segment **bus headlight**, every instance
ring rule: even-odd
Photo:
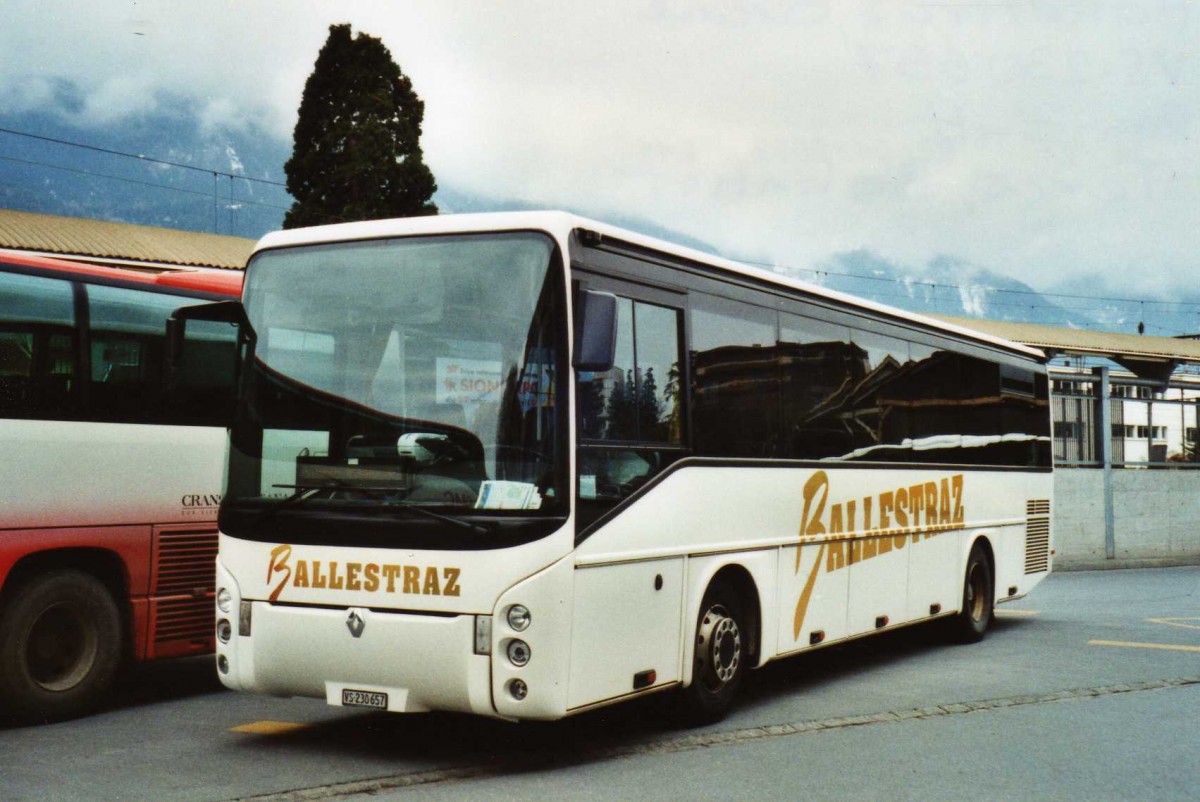
[[[528,644],[521,640],[516,639],[509,642],[507,649],[507,657],[512,664],[517,667],[523,667],[528,663],[531,657],[531,650]]]
[[[531,613],[525,606],[517,604],[510,607],[507,614],[507,620],[508,624],[514,631],[521,632],[527,629],[531,622]]]
[[[217,623],[217,636],[220,642],[224,644],[228,643],[230,641],[232,634],[232,627],[229,620],[222,618]]]
[[[232,595],[227,588],[221,587],[217,592],[216,599],[219,610],[223,613],[230,614],[232,602]]]

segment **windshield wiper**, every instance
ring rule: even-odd
[[[274,484],[273,487],[284,489],[293,489],[293,493],[279,502],[261,511],[251,522],[252,527],[257,528],[261,523],[270,518],[282,510],[294,506],[298,506],[314,497],[320,490],[339,490],[345,484],[331,479],[328,484],[315,485]]]
[[[436,512],[416,504],[408,503],[395,503],[385,505],[388,510],[401,510],[421,515],[460,527],[469,529],[480,534],[489,534],[492,530],[486,526],[443,513]]]
[[[357,485],[330,478],[325,484],[314,485],[275,484],[274,487],[296,490],[293,494],[272,507],[261,512],[254,522],[255,526],[283,509],[300,504],[314,498],[319,491],[356,492],[378,496],[394,494],[399,488],[388,486]],[[384,508],[388,510],[400,510],[410,512],[482,534],[489,534],[491,529],[481,524],[471,522],[461,518],[434,511],[412,503],[396,502],[385,502]]]

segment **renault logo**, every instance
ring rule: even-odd
[[[354,638],[359,638],[364,631],[366,622],[362,616],[360,616],[357,610],[351,610],[346,623],[349,630]]]

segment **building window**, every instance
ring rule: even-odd
[[[1078,422],[1056,421],[1054,424],[1054,437],[1060,439],[1075,439],[1079,437],[1080,433],[1080,425]]]
[[[1124,428],[1124,438],[1134,438],[1144,440],[1149,437],[1154,440],[1166,440],[1166,426],[1151,426],[1139,425],[1137,426],[1127,425],[1123,427],[1116,425],[1114,427],[1114,436],[1119,436],[1116,430]]]
[[[1069,380],[1053,380],[1053,389],[1056,394],[1062,396],[1091,396],[1094,394],[1093,389],[1094,385],[1090,382],[1085,382]]]

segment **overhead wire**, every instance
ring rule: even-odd
[[[231,200],[236,203],[287,211],[290,207],[242,198],[232,198],[232,186],[234,180],[251,182],[286,189],[285,183],[217,170],[80,143],[0,127],[0,132],[136,160],[142,162],[184,169],[213,176],[214,182],[219,178],[230,179],[230,197],[223,199],[218,195],[215,182],[213,191],[200,191],[91,171],[80,168],[66,167],[36,160],[0,155],[0,160],[119,181],[201,196],[213,200],[215,205],[224,200]],[[331,223],[347,222],[343,217],[326,213],[314,212],[318,216]]]
[[[874,276],[822,269],[797,267],[784,264],[760,262],[732,257],[739,261],[750,265],[770,267],[778,270],[807,272],[818,276],[822,275],[939,289],[982,291],[1074,300],[1089,300],[1116,303],[1174,305],[1200,307],[1200,301],[1161,300],[1111,296],[1099,296],[1006,288],[973,285],[967,286],[957,284],[882,276]]]
[[[140,154],[135,154],[67,140],[0,127],[1,133],[112,155],[199,172],[274,186],[286,188],[286,184],[281,182],[192,165]]]
[[[180,187],[91,171],[78,168],[67,167],[14,157],[0,155],[0,160],[4,161],[45,168],[110,180],[118,181],[177,192],[201,196],[207,199],[214,198],[214,192],[200,191]],[[261,206],[286,211],[288,207],[249,199],[228,197],[224,199],[234,203]]]
[[[1142,311],[1139,316],[1144,326],[1177,335],[1184,335],[1194,332],[1166,328],[1145,322],[1144,304],[1155,304],[1168,307],[1200,307],[1200,301],[1167,300],[1045,292],[976,285],[965,286],[956,284],[890,276],[865,275],[819,268],[805,268],[779,263],[771,263],[731,256],[735,260],[747,264],[769,268],[776,272],[794,275],[799,272],[811,274],[815,277],[826,276],[878,282],[909,287],[921,287],[935,290],[966,291],[980,291],[1030,296],[1036,298],[1061,298],[1069,300],[1094,301],[1100,303],[1139,304]],[[1091,313],[1114,311],[1100,306],[1084,306],[1053,303],[1042,304],[988,299],[987,307],[1027,308],[1032,311],[1038,310],[1071,311]],[[870,292],[870,297],[878,299],[889,298],[912,302],[918,300],[933,304],[936,310],[939,301],[952,299],[932,297],[922,299],[910,293],[888,293]],[[1103,330],[1110,327],[1103,323],[1092,321],[1073,321],[1084,328]]]
[[[951,283],[858,274],[827,269],[807,268],[735,257],[737,261],[778,271],[811,273],[814,277],[826,276],[928,288],[934,290],[942,289],[960,292],[964,290],[983,291],[1002,294],[1111,303],[1140,304],[1143,310],[1146,304],[1182,307],[1200,307],[1197,301],[1171,301],[1111,296],[1099,296],[984,286],[965,286]],[[0,127],[0,133],[168,166],[227,178],[233,179],[285,188],[284,183],[138,154]],[[0,156],[2,160],[125,182],[217,199],[215,194],[134,179],[7,156]],[[1093,308],[1055,304],[1030,304],[989,300],[989,306],[1023,307],[1071,311],[1100,311]],[[287,211],[288,207],[230,196],[229,201]],[[875,297],[914,301],[911,294],[891,293],[872,293]],[[1146,323],[1147,327],[1168,331],[1162,327]],[[323,215],[335,222],[340,219],[331,215]],[[938,298],[929,300],[936,306]],[[1140,318],[1145,321],[1144,311]]]

